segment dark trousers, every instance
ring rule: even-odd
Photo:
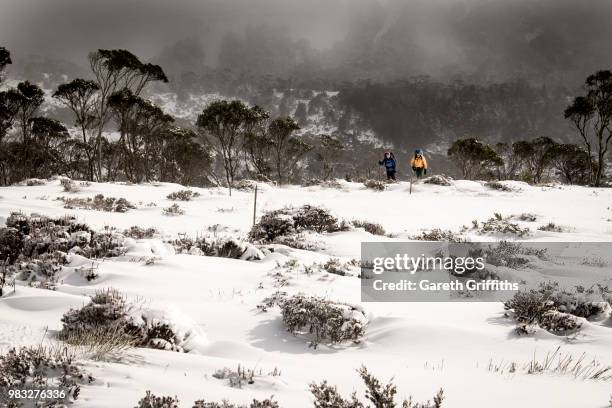
[[[414,171],[418,180],[419,179],[423,176],[424,169],[422,168],[416,168]]]
[[[396,175],[396,171],[394,170],[389,170],[388,168],[386,172],[387,176],[387,180],[396,180],[395,173]]]

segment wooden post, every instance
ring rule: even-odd
[[[257,184],[256,184],[254,192],[254,197],[253,216],[253,225],[255,225],[256,221],[257,202],[258,186]]]

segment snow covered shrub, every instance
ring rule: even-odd
[[[523,237],[528,235],[530,231],[529,228],[521,228],[518,224],[510,222],[508,219],[504,219],[499,213],[495,213],[494,217],[490,218],[486,221],[479,224],[477,221],[474,221],[474,226],[480,234],[484,234],[495,233],[501,234],[516,235],[519,237]]]
[[[72,193],[81,191],[80,190],[80,189],[76,183],[70,179],[68,178],[62,178],[61,180],[60,178],[60,183],[62,186],[65,192],[72,192]]]
[[[530,289],[527,291],[519,291],[510,299],[504,303],[504,309],[512,311],[512,316],[517,323],[530,324],[537,324],[545,313],[555,309],[553,300],[552,299],[559,286],[551,283],[543,283],[536,289]]]
[[[351,222],[355,228],[364,228],[365,231],[371,233],[369,234],[384,236],[386,233],[384,228],[382,225],[362,220],[354,220]]]
[[[289,207],[277,210],[270,211],[265,213],[257,224],[253,226],[249,234],[249,238],[253,241],[269,243],[278,243],[279,238],[285,237],[289,237],[304,231],[314,231],[318,233],[344,231],[349,228],[347,224],[343,222],[339,222],[328,210],[320,207],[309,205],[305,205],[299,208],[295,208]]]
[[[236,182],[235,182],[233,187],[237,190],[247,192],[253,191],[254,190],[257,183],[255,181],[247,179],[243,179]]]
[[[196,198],[200,196],[200,192],[195,192],[191,190],[185,189],[168,194],[167,198],[173,201],[189,201],[194,198]]]
[[[123,231],[123,236],[139,240],[142,239],[150,239],[156,236],[160,232],[154,228],[145,228],[138,226],[131,226],[130,228]]]
[[[557,232],[561,233],[565,231],[564,227],[559,226],[552,222],[549,222],[548,224],[538,227],[538,230],[542,231],[551,232]]]
[[[402,408],[441,408],[444,398],[444,394],[441,388],[433,398],[433,402],[419,403],[413,402],[411,397],[401,403],[394,400],[397,393],[397,387],[392,381],[384,386],[379,379],[370,374],[366,367],[362,366],[358,371],[359,375],[366,386],[365,397],[365,402],[360,401],[355,392],[348,398],[342,397],[335,386],[329,385],[326,380],[318,384],[314,382],[310,384],[310,390],[314,398],[314,408],[363,408],[369,406],[368,403],[372,403],[375,408],[394,408],[401,404]]]
[[[185,211],[177,204],[175,203],[170,206],[162,210],[162,214],[168,216],[173,216],[184,215]]]
[[[486,187],[492,189],[505,192],[513,192],[514,190],[510,187],[498,181],[490,181],[485,184]]]
[[[111,326],[116,325],[122,327],[127,325],[128,315],[131,308],[124,295],[114,289],[106,289],[98,291],[92,296],[89,303],[78,309],[71,309],[62,316],[61,320],[63,327],[59,334],[60,339],[64,339],[74,332],[80,333],[92,330],[102,326]]]
[[[538,321],[538,325],[549,332],[558,335],[565,335],[573,333],[577,331],[582,327],[581,319],[571,314],[561,312],[554,310],[549,310],[542,315]]]
[[[537,219],[537,215],[530,213],[523,213],[515,217],[517,219],[521,221],[528,222],[535,222]]]
[[[48,398],[38,401],[36,406],[53,407],[62,406],[77,399],[80,393],[80,385],[93,382],[94,378],[79,367],[65,349],[55,349],[40,346],[32,347],[11,348],[7,353],[0,355],[0,406],[15,407],[21,406],[18,399],[9,399],[8,390],[13,389],[25,390],[32,389],[38,389],[43,390],[51,388],[57,391]]]
[[[346,264],[344,264],[337,258],[331,258],[323,264],[322,269],[329,273],[337,275],[344,276],[350,271]]]
[[[311,338],[310,346],[316,348],[320,342],[326,341],[332,344],[348,341],[359,343],[364,335],[368,320],[363,310],[357,306],[343,303],[339,303],[316,297],[307,297],[303,295],[297,295],[283,300],[279,304],[283,318],[283,322],[291,334],[309,334]]]
[[[249,369],[246,370],[239,365],[236,371],[235,370],[225,367],[222,369],[216,371],[211,375],[217,379],[223,380],[227,379],[230,387],[235,388],[242,388],[244,384],[254,384],[254,372]]]
[[[412,240],[429,241],[454,242],[455,243],[464,242],[465,240],[451,231],[449,230],[444,230],[436,228],[428,232],[424,231],[419,235],[411,237]]]
[[[64,202],[64,208],[69,209],[79,209],[123,213],[127,212],[131,209],[135,209],[136,206],[124,198],[106,197],[100,193],[93,197],[83,198],[58,197],[58,199]]]
[[[59,273],[68,261],[65,253],[57,251],[50,253],[45,253],[34,259],[29,259],[22,262],[17,262],[14,266],[16,275],[16,279],[27,282],[29,286],[45,288],[54,290],[59,280]]]
[[[157,396],[150,391],[148,389],[145,396],[139,401],[135,408],[179,408],[179,401],[177,397],[163,396]]]
[[[441,174],[442,175],[434,175],[423,179],[423,183],[427,184],[431,184],[443,186],[450,186],[452,183],[452,177]]]
[[[8,227],[10,228],[0,228],[0,261],[6,260],[11,264],[16,261],[19,257],[21,253],[23,246],[23,237],[16,228]]]
[[[530,258],[534,256],[540,259],[546,259],[546,248],[540,249],[525,247],[521,244],[507,241],[500,241],[493,246],[490,246],[484,251],[486,263],[496,266],[504,266],[515,269],[529,264]]]
[[[385,182],[377,180],[372,179],[368,179],[363,183],[366,188],[371,189],[377,191],[383,191],[387,188]]]
[[[127,301],[124,295],[113,289],[99,291],[91,298],[91,302],[78,309],[71,309],[62,316],[63,327],[59,334],[59,338],[71,344],[88,345],[88,340],[97,341],[89,337],[88,333],[96,333],[104,334],[106,341],[117,340],[116,348],[121,349],[131,346],[152,348],[184,352],[186,344],[192,336],[191,331],[174,323],[161,312],[157,310],[141,308]],[[112,349],[113,344],[109,344],[109,349]]]
[[[227,399],[220,402],[207,402],[204,400],[198,400],[194,402],[193,408],[280,408],[280,406],[271,396],[269,399],[261,400],[253,399],[253,401],[248,405],[230,403]]]
[[[549,282],[540,284],[539,288],[518,292],[504,305],[507,310],[512,310],[512,317],[520,324],[536,324],[554,334],[565,334],[573,332],[581,328],[585,319],[606,319],[612,314],[610,303],[611,296],[610,291],[606,286],[596,285],[588,289],[580,286],[576,287],[572,290],[560,289],[558,283]]]
[[[46,183],[47,181],[43,179],[31,178],[32,179],[28,179],[24,182],[26,186],[41,186],[46,185]]]
[[[246,242],[236,240],[230,237],[199,236],[194,239],[183,235],[178,238],[167,242],[173,246],[176,253],[182,253],[194,255],[212,256],[248,260],[263,259],[263,253],[251,244]]]

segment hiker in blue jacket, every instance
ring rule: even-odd
[[[395,176],[396,170],[396,162],[394,156],[392,152],[385,152],[385,156],[383,160],[379,161],[379,165],[384,166],[386,170],[387,180],[396,180]]]

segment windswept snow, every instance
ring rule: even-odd
[[[61,328],[61,317],[68,309],[82,306],[97,289],[112,287],[145,305],[152,315],[173,321],[180,330],[194,332],[188,353],[131,348],[120,361],[85,363],[98,381],[83,388],[75,407],[133,407],[146,391],[177,396],[187,408],[197,399],[245,402],[274,395],[282,407],[297,408],[313,406],[307,384],[325,379],[338,386],[343,395],[364,391],[355,371],[362,363],[384,382],[394,376],[399,396],[425,401],[443,387],[448,408],[531,407],[577,408],[602,407],[610,400],[610,382],[579,380],[567,375],[490,372],[489,365],[512,361],[520,365],[561,347],[563,352],[612,365],[612,325],[609,320],[588,325],[572,340],[542,331],[533,336],[519,337],[500,303],[366,303],[362,305],[370,321],[364,343],[310,348],[304,339],[287,333],[276,308],[263,313],[255,306],[279,288],[291,294],[304,293],[356,304],[360,303],[360,279],[328,274],[287,273],[288,285],[278,288],[274,275],[290,259],[306,266],[335,256],[345,261],[359,259],[361,241],[404,240],[435,228],[457,231],[476,220],[483,221],[498,213],[505,217],[529,213],[537,215],[536,221],[515,221],[532,230],[526,241],[612,241],[612,190],[572,186],[532,186],[517,182],[504,182],[516,191],[504,192],[491,189],[480,182],[456,181],[449,187],[417,183],[409,194],[409,183],[392,183],[386,191],[375,192],[358,183],[340,182],[342,189],[312,187],[260,185],[257,214],[287,206],[322,205],[340,218],[365,220],[381,224],[393,238],[374,236],[361,229],[315,236],[320,248],[317,252],[281,247],[261,260],[251,261],[177,254],[162,238],[209,233],[245,238],[253,222],[253,192],[233,191],[231,198],[225,189],[191,188],[201,196],[179,204],[186,214],[179,216],[162,216],[162,209],[174,203],[165,196],[184,187],[170,183],[131,185],[116,183],[91,183],[76,193],[65,193],[58,180],[39,186],[0,187],[0,223],[13,211],[59,216],[71,214],[96,229],[112,227],[122,230],[135,225],[155,228],[162,234],[154,239],[129,240],[126,255],[97,262],[99,278],[88,283],[76,270],[90,261],[74,255],[62,272],[63,283],[54,291],[18,286],[16,292],[0,299],[0,348],[40,342],[46,330],[48,337]],[[92,197],[98,194],[127,199],[138,207],[124,214],[64,208],[57,196]],[[235,369],[239,365],[262,374],[240,390],[211,375],[224,367]],[[568,233],[538,231],[537,227],[551,222],[568,227]],[[486,241],[493,238],[468,231],[469,239]],[[267,375],[277,369],[281,375]]]

